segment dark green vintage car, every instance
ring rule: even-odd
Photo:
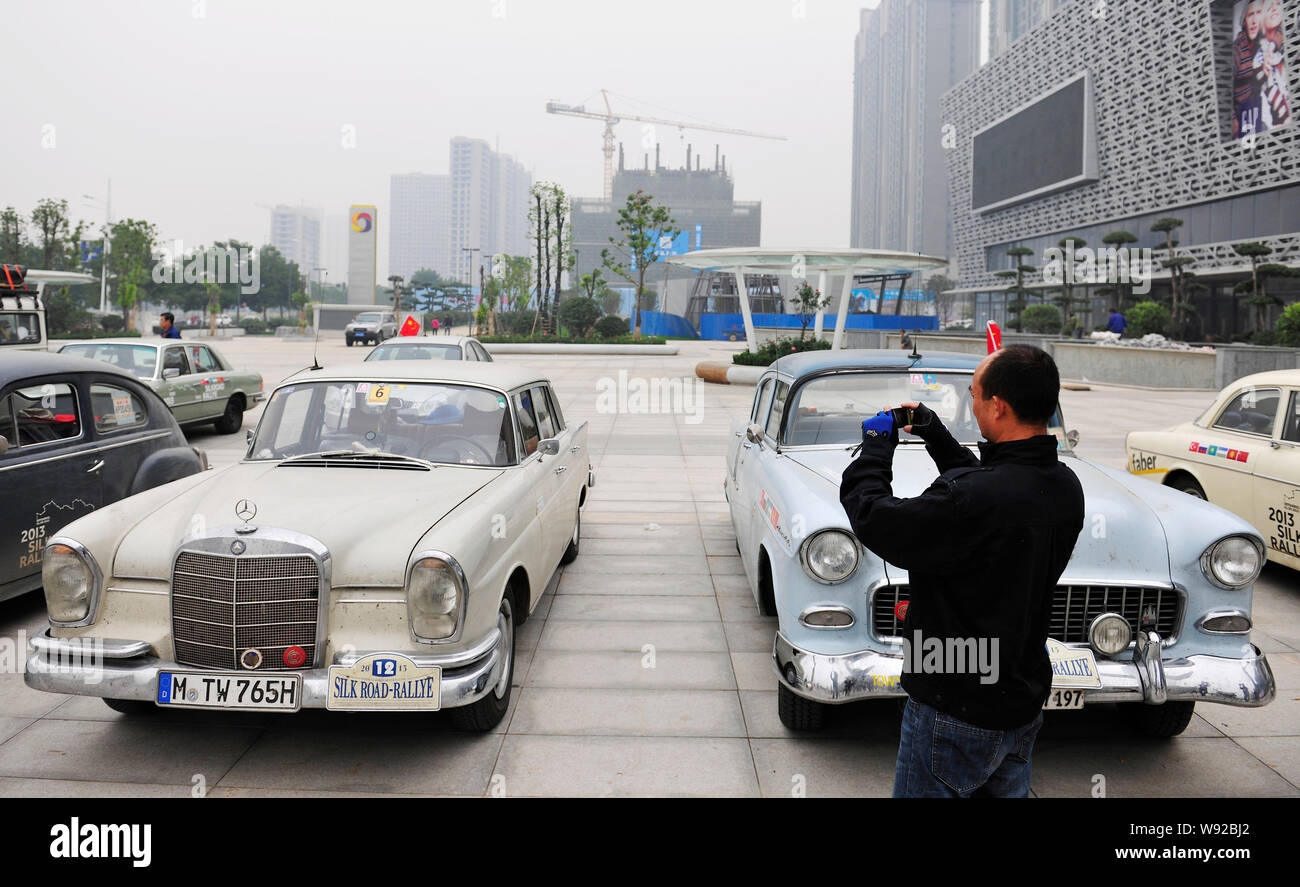
[[[64,345],[59,351],[106,362],[130,373],[155,390],[171,410],[178,423],[183,426],[212,422],[219,433],[237,433],[242,427],[243,413],[265,397],[261,374],[237,371],[211,345],[181,340],[105,339]]]

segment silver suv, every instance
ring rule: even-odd
[[[396,335],[398,328],[394,313],[388,312],[371,311],[361,313],[345,327],[345,343],[350,347],[357,342],[376,344]]]

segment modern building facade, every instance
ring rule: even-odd
[[[975,70],[979,63],[979,0],[883,0],[875,10],[862,9],[854,56],[854,115],[850,244],[855,248],[873,248],[917,252],[932,255],[951,255],[951,232],[946,158],[956,134],[944,131],[940,108],[943,94]]]
[[[735,184],[722,156],[716,150],[713,167],[703,168],[699,156],[688,153],[687,167],[669,168],[660,165],[657,150],[652,167],[648,154],[644,169],[625,169],[621,156],[613,181],[613,202],[595,198],[573,198],[571,219],[577,276],[602,267],[602,250],[608,249],[622,262],[628,261],[609,240],[621,241],[623,236],[617,226],[619,208],[625,207],[627,196],[641,190],[654,198],[654,204],[667,207],[679,233],[672,247],[677,253],[705,248],[761,246],[762,201],[735,201]],[[671,282],[660,304],[664,310],[681,313],[685,307],[689,285],[696,274],[678,266],[656,262],[647,273],[647,285],[663,292],[665,279]],[[602,271],[612,288],[620,289],[628,283],[607,270]]]
[[[1163,234],[1150,229],[1162,217],[1184,222],[1174,235],[1177,256],[1189,258],[1198,288],[1187,339],[1222,338],[1249,328],[1252,308],[1234,287],[1250,276],[1250,264],[1233,246],[1260,241],[1275,251],[1265,261],[1300,267],[1300,126],[1276,111],[1277,91],[1300,97],[1300,4],[1279,4],[1281,47],[1286,63],[1264,91],[1251,94],[1253,45],[1241,52],[1245,2],[1168,0],[1108,4],[1104,17],[1089,0],[1068,3],[943,97],[943,119],[958,133],[958,145],[948,155],[959,289],[973,295],[975,324],[1007,318],[1007,281],[996,274],[1016,267],[1010,248],[1028,248],[1025,264],[1051,268],[1052,249],[1069,236],[1094,252],[1105,248],[1104,237],[1123,231],[1138,238],[1132,249],[1151,249],[1151,295],[1159,297],[1170,290]],[[1112,269],[1085,282],[1092,315],[1081,318],[1088,329],[1104,319],[1104,309],[1127,293]],[[1033,301],[1051,296],[1058,288],[1040,272],[1025,277]],[[1274,281],[1269,292],[1295,299],[1295,282]],[[1264,99],[1274,102],[1271,126],[1256,125]]]
[[[450,211],[448,249],[453,276],[463,282],[478,285],[478,267],[488,268],[493,254],[527,255],[529,251],[528,205],[532,179],[526,168],[512,157],[494,152],[486,141],[456,136],[450,143]]]
[[[388,274],[402,277],[405,282],[418,270],[429,268],[446,278],[454,274],[450,250],[451,180],[450,175],[434,175],[418,173],[396,174],[391,177],[389,214],[390,222]]]
[[[321,252],[321,217],[318,210],[302,206],[278,205],[271,210],[269,243],[274,247],[289,261],[297,264],[301,273],[305,275],[320,264]]]
[[[988,50],[990,59],[1002,53],[1036,26],[1047,19],[1060,8],[1066,5],[1069,0],[988,0]],[[1095,12],[1104,11],[1108,3],[1102,3],[1099,7],[1097,0],[1089,0]]]

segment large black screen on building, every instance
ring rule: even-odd
[[[976,211],[1057,186],[1086,174],[1085,161],[1086,81],[1082,77],[979,134],[974,138],[972,206]]]

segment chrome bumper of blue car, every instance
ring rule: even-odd
[[[159,674],[165,672],[205,671],[158,658],[149,643],[111,639],[52,638],[47,631],[31,640],[32,652],[26,663],[24,681],[31,688],[55,693],[151,702],[157,699]],[[486,696],[499,683],[505,662],[501,630],[494,628],[490,634],[464,653],[437,656],[415,652],[404,653],[420,666],[441,666],[440,708],[466,706]],[[327,708],[329,668],[315,668],[293,672],[302,676],[302,708]],[[357,660],[358,654],[348,655],[336,655],[334,664],[349,665]]]
[[[1258,648],[1250,646],[1251,653],[1239,659],[1205,655],[1160,659],[1160,636],[1150,633],[1135,645],[1132,659],[1096,659],[1102,688],[1084,690],[1086,702],[1143,702],[1154,705],[1169,701],[1198,701],[1248,707],[1264,706],[1275,697],[1275,681],[1266,657]],[[825,703],[836,704],[874,698],[905,697],[901,683],[902,656],[866,650],[842,655],[817,654],[798,649],[778,632],[774,641],[773,660],[780,682],[798,696]]]

